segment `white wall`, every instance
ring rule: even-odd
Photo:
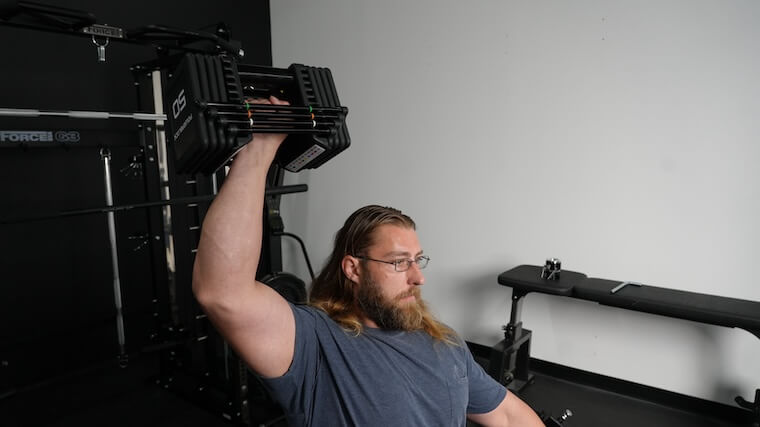
[[[378,203],[400,208],[415,218],[424,251],[432,257],[423,293],[438,315],[470,340],[489,345],[498,341],[509,310],[510,289],[496,285],[496,275],[519,264],[542,264],[547,257],[561,257],[564,268],[607,279],[634,280],[653,285],[760,301],[757,261],[760,254],[760,172],[755,165],[760,156],[760,2],[748,1],[460,1],[276,0],[271,2],[274,66],[285,67],[294,62],[331,68],[342,103],[350,108],[348,123],[353,146],[320,169],[288,176],[288,183],[308,183],[309,193],[285,197],[282,206],[287,229],[304,237],[316,269],[327,259],[335,232],[350,212],[365,204]],[[532,355],[537,358],[730,404],[739,392],[749,399],[760,384],[760,340],[745,332],[604,307],[589,302],[532,294],[526,298],[523,314],[524,326],[533,330]],[[308,277],[299,249],[287,245],[286,268]]]

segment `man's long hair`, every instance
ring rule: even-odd
[[[343,273],[342,262],[344,255],[365,256],[367,251],[374,242],[374,232],[382,225],[386,224],[415,229],[416,225],[412,219],[397,209],[375,205],[369,205],[359,209],[349,216],[340,230],[336,233],[334,249],[327,263],[316,279],[312,282],[309,299],[309,304],[325,312],[346,330],[359,335],[363,329],[361,318],[362,312],[357,301],[355,287],[360,285],[353,282]],[[429,312],[425,310],[422,322],[422,329],[437,340],[452,343],[456,341],[454,331],[434,318]]]

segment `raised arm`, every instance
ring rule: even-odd
[[[287,135],[257,134],[236,156],[221,190],[210,207],[203,223],[200,240],[193,271],[193,293],[216,328],[255,372],[267,377],[280,376],[288,370],[293,357],[295,334],[295,323],[292,311],[285,299],[269,287],[255,280],[262,244],[262,218],[267,173],[279,146]],[[269,103],[286,104],[271,97]]]

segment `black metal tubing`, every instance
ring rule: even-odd
[[[209,33],[188,31],[155,25],[148,25],[134,30],[124,30],[124,37],[105,37],[110,40],[137,45],[147,45],[159,48],[179,50],[185,52],[213,52],[224,51],[236,57],[243,57],[243,52],[238,43],[226,40],[214,34]],[[2,10],[3,14],[12,17],[22,12],[40,20],[43,24],[8,21],[6,16],[0,16],[0,25],[45,32],[89,38],[94,36],[79,30],[88,26],[97,24],[97,19],[93,13],[29,2],[18,1],[17,11]],[[184,46],[185,43],[204,41],[209,43],[214,47],[207,49]],[[175,46],[167,46],[158,43],[162,41],[174,41],[179,43]],[[56,17],[68,18],[74,21],[68,22]]]
[[[263,128],[277,126],[281,128],[284,126],[291,126],[297,129],[307,128],[310,129],[322,126],[330,126],[330,123],[311,121],[313,120],[303,121],[283,121],[267,119],[265,120],[254,120],[252,122],[248,120],[227,120],[219,121],[223,124],[248,125],[252,124],[254,128]]]
[[[290,83],[294,81],[293,75],[276,73],[273,69],[266,70],[262,69],[261,71],[251,72],[239,71],[239,76],[259,80],[271,80],[276,81],[282,83]]]
[[[236,132],[241,133],[269,133],[292,134],[302,134],[319,135],[330,136],[336,133],[335,129],[305,129],[289,128],[285,127],[281,128],[267,128],[256,127],[248,129],[236,129]]]
[[[212,201],[217,195],[201,195],[203,196],[185,197],[161,201],[147,202],[125,205],[119,205],[95,208],[66,211],[62,212],[31,217],[13,218],[0,220],[0,225],[24,223],[52,219],[83,215],[113,212],[170,205],[185,205],[195,203]],[[266,195],[270,196],[304,192],[308,190],[307,184],[298,184],[269,188],[266,189]]]
[[[287,236],[292,238],[296,240],[299,244],[302,250],[306,264],[310,274],[311,279],[314,280],[315,276],[305,245],[302,239],[298,236],[292,233],[287,232],[280,232],[273,234],[276,236]]]
[[[225,51],[237,57],[242,57],[243,53],[241,49],[237,44],[224,39],[214,34],[202,32],[198,32],[183,30],[156,25],[146,25],[135,30],[127,31],[127,36],[135,40],[140,40],[145,39],[149,42],[153,42],[161,40],[173,40],[184,43],[196,41],[207,41],[212,43],[221,48]]]
[[[94,14],[80,10],[25,1],[16,1],[16,7],[9,8],[3,11],[1,18],[5,19],[10,16],[18,15],[20,13],[25,13],[35,16],[44,21],[61,27],[67,29],[81,28],[88,25],[94,24],[97,20]],[[57,18],[66,18],[72,20],[72,22],[66,22]]]
[[[308,113],[314,112],[316,113],[331,112],[347,114],[347,107],[325,107],[315,106],[311,107],[307,106],[277,105],[267,104],[249,103],[249,108],[253,110],[275,110]],[[211,107],[225,107],[233,109],[244,110],[248,108],[243,104],[236,104],[212,102],[198,101],[198,105],[202,108]]]
[[[286,114],[274,112],[263,112],[257,111],[251,113],[253,118],[263,118],[282,121],[297,120],[301,119],[305,120],[320,119],[339,119],[340,115],[330,114],[298,113],[288,113]],[[210,109],[209,112],[215,116],[228,116],[246,118],[248,117],[247,112],[237,111],[229,111]]]

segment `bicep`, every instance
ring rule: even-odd
[[[482,414],[468,414],[468,419],[484,426],[539,427],[544,426],[537,414],[525,403],[512,392],[508,392],[500,404],[490,412]]]
[[[265,377],[277,377],[283,375],[288,369],[293,359],[295,342],[295,318],[289,303],[279,294],[268,286],[258,282],[246,287],[233,300],[206,303],[202,305],[214,326],[234,349],[240,358],[245,361],[252,370]]]
[[[483,426],[508,426],[507,410],[508,400],[513,394],[508,392],[500,404],[495,408],[487,413],[477,414],[468,414],[467,418],[471,421]]]

